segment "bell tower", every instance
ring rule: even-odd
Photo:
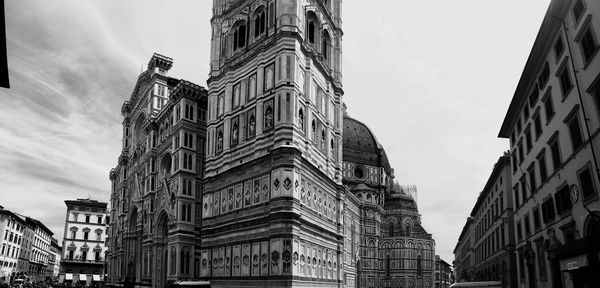
[[[200,277],[211,281],[217,287],[262,287],[271,286],[338,287],[344,273],[342,264],[343,244],[342,213],[344,189],[342,185],[342,128],[344,111],[341,66],[341,46],[343,33],[341,25],[341,0],[214,0],[213,5],[208,106],[207,139],[202,211]]]

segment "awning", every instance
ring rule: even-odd
[[[100,281],[100,275],[94,274],[93,277],[93,281]]]
[[[74,274],[69,273],[65,274],[65,280],[73,280],[73,275]]]
[[[87,281],[87,275],[85,274],[79,274],[79,280],[82,281]]]

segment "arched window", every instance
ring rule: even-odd
[[[186,221],[187,213],[187,206],[186,204],[182,204],[181,207],[181,217],[180,217],[182,221]]]
[[[192,209],[191,204],[186,205],[188,206],[187,209],[187,221],[191,222],[192,220]]]
[[[273,126],[273,110],[271,106],[268,106],[265,111],[265,119],[264,117],[265,125],[264,123],[265,130],[271,129]]]
[[[302,108],[301,108],[298,113],[299,121],[299,125],[303,133],[304,131],[305,133],[304,120],[304,113]]]
[[[231,139],[232,145],[236,145],[238,144],[239,130],[238,123],[239,122],[235,121],[232,126],[231,132],[232,130],[232,135]]]
[[[421,255],[418,255],[417,258],[417,276],[422,276],[422,266]]]
[[[329,59],[329,47],[331,44],[331,38],[328,31],[324,29],[322,37],[321,53],[325,60]]]
[[[243,21],[239,21],[234,25],[233,34],[233,50],[235,51],[246,46],[246,23]]]
[[[315,120],[314,119],[311,124],[311,129],[313,140],[316,144],[317,140],[316,125]]]
[[[266,17],[264,9],[261,8],[259,11],[254,14],[254,36],[255,38],[259,36],[265,32],[266,24]]]
[[[134,144],[141,145],[145,139],[145,132],[143,126],[143,124],[145,120],[145,116],[141,113],[137,118],[135,124],[134,129]]]
[[[333,139],[331,139],[330,142],[330,157],[333,158],[335,157],[335,148]]]
[[[216,147],[217,153],[222,152],[223,148],[223,133],[222,129],[217,132],[217,140]]]
[[[248,137],[251,138],[255,136],[255,117],[252,113],[249,118],[248,131]]]
[[[386,257],[386,276],[389,277],[390,277],[390,263],[391,265],[390,257],[388,254]]]
[[[217,106],[217,116],[221,116],[224,112],[224,93],[222,93],[218,95]]]
[[[325,136],[325,131],[323,128],[321,135],[321,149],[324,153],[326,151]]]
[[[188,168],[186,169],[193,170],[193,158],[191,154],[188,157],[188,165],[187,163]]]
[[[307,21],[306,30],[306,35],[308,42],[312,44],[316,44],[317,32],[319,31],[320,27],[318,19],[315,13],[311,11],[309,11],[306,17]]]

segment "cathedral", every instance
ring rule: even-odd
[[[122,287],[161,287],[178,280],[209,280],[214,287],[432,287],[435,256],[435,242],[422,226],[416,203],[416,187],[398,185],[384,149],[366,125],[348,115],[343,99],[341,59],[342,51],[341,0],[213,0],[212,35],[208,89],[167,75],[173,63],[171,58],[158,54],[153,54],[146,71],[141,73],[131,96],[123,105],[123,147],[116,167],[109,172],[112,183],[107,262],[107,284]]]

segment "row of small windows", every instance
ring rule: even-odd
[[[528,190],[530,194],[533,193],[546,182],[549,177],[546,159],[546,150],[544,147],[537,156],[535,161],[523,172],[523,176],[520,180],[520,187],[523,203],[527,199],[526,195]],[[548,146],[551,158],[552,168],[551,173],[558,170],[563,163],[560,144],[560,135],[557,130],[548,142]],[[566,121],[569,129],[571,141],[574,154],[583,144],[583,139],[578,118],[576,113],[573,113],[574,116]],[[512,154],[513,172],[516,172],[518,164],[517,163],[517,154]],[[520,189],[518,184],[515,188],[515,207],[519,207],[520,203],[517,190]],[[519,151],[519,163],[523,161],[522,148],[520,146],[516,149]],[[539,183],[536,179],[536,169],[539,174]],[[537,170],[536,167],[535,162],[537,162]]]
[[[491,255],[495,253],[501,249],[506,246],[505,229],[504,223],[502,223],[498,226],[475,246],[474,253],[475,251],[475,258],[477,262],[481,262],[488,258]],[[475,238],[481,239],[479,236]]]
[[[306,37],[308,42],[315,47],[316,50],[319,51],[319,46],[321,55],[326,60],[330,58],[331,37],[328,31],[325,29],[323,29],[319,36],[319,31],[321,31],[321,24],[317,16],[313,11],[309,11],[306,16]]]
[[[134,126],[135,135],[133,140],[135,144],[142,145],[146,142],[149,147],[154,148],[159,144],[165,141],[171,133],[171,122],[162,123],[159,127],[158,136],[153,132],[148,135],[145,134],[144,128],[145,116],[139,115]],[[195,116],[196,106],[190,102],[186,101],[183,103],[179,103],[173,108],[174,113],[172,122],[174,126],[182,119],[181,114],[183,109],[184,120],[195,121]],[[128,148],[130,145],[130,134],[129,127],[125,125],[124,130],[123,142],[124,148]],[[206,111],[202,109],[198,109],[199,121],[206,121]]]
[[[256,136],[256,124],[255,109],[251,109],[231,119],[230,126],[230,146],[235,148],[239,143],[241,137],[244,142]],[[332,158],[336,158],[336,147],[334,137],[330,135],[329,148],[329,155],[326,143],[327,137],[327,133],[324,124],[316,120],[316,115],[311,122],[310,138],[319,151]],[[270,131],[274,126],[274,102],[272,99],[264,102],[263,107],[264,111],[263,120],[263,131]],[[224,146],[224,126],[217,126],[216,133],[216,137],[215,150],[217,154],[223,152]],[[303,133],[307,133],[305,125],[304,113],[304,109],[300,108],[298,112],[298,123],[299,127]],[[290,102],[290,93],[286,94],[286,103]]]
[[[186,203],[182,203],[181,206],[181,218],[180,216],[181,221],[192,222],[192,213],[193,211],[192,204]]]
[[[503,213],[504,209],[504,201],[503,192],[501,192],[489,209],[480,217],[476,217],[482,220],[476,225],[475,234],[477,238],[481,237],[487,232],[489,228],[495,224],[498,218]]]
[[[72,212],[72,221],[76,222],[79,221],[79,213],[74,212],[73,214]],[[93,215],[85,214],[84,217],[84,222],[87,223],[91,223],[91,216]],[[103,215],[97,215],[96,218],[96,223],[99,224],[103,224],[102,219],[103,221]]]
[[[274,4],[272,3],[268,12],[265,6],[261,6],[255,10],[250,20],[250,27],[248,27],[248,23],[244,20],[239,20],[234,23],[231,30],[225,32],[228,33],[224,35],[221,40],[221,55],[225,56],[228,52],[227,48],[230,47],[231,51],[235,52],[246,47],[249,43],[248,42],[254,41],[265,34],[267,26],[267,14],[270,13],[271,18],[270,22],[271,26],[274,22]]]
[[[192,187],[194,180],[189,180],[184,178],[182,181],[182,194],[184,195],[191,196],[193,195],[193,191]]]
[[[76,227],[71,227],[70,230],[70,238],[73,239],[77,239],[78,231],[79,229]],[[83,238],[81,239],[85,240],[89,240],[89,235],[91,231],[92,230],[88,228],[84,228],[83,230],[82,228]],[[101,229],[98,229],[94,230],[96,237],[95,241],[96,240],[100,241],[102,240],[101,237],[103,233],[103,230]]]
[[[232,86],[231,95],[231,111],[239,107],[243,96],[246,102],[255,98],[257,94],[257,74],[255,73],[238,82]],[[263,92],[267,92],[273,88],[275,84],[275,64],[270,64],[263,68],[264,81],[263,86]],[[223,116],[225,109],[225,93],[221,92],[217,97],[217,117]]]
[[[544,224],[554,220],[555,214],[563,215],[566,212],[571,210],[572,205],[569,196],[570,186],[566,182],[559,187],[554,195],[554,201],[551,196],[544,200],[543,208]],[[535,163],[534,162],[528,171],[513,188],[515,207],[519,207],[527,201],[529,197],[536,193],[538,188],[536,180]],[[579,181],[579,187],[584,201],[597,195],[597,189],[593,179],[590,164],[587,164],[577,172],[577,177]],[[547,176],[544,170],[539,170],[540,178],[543,179]],[[542,161],[538,160],[538,167],[545,168],[545,164],[542,157]],[[556,202],[556,210],[553,208]],[[535,225],[536,229],[539,226]]]
[[[574,85],[572,80],[568,62],[573,60],[563,56],[565,49],[563,35],[559,34],[553,48],[556,61],[558,67],[555,75],[558,78],[563,101],[567,97]],[[581,29],[576,39],[575,39],[579,46],[584,65],[589,64],[600,48],[598,44],[596,36],[590,23],[591,20],[587,20]],[[533,109],[537,103],[540,92],[546,88],[550,75],[550,67],[547,61],[545,62],[539,75],[537,81],[533,86],[528,98],[528,105],[526,104],[523,109],[523,122],[527,123],[530,113],[530,108]],[[542,100],[546,112],[547,122],[549,122],[555,112],[554,111],[550,89],[549,88]],[[520,116],[516,124],[516,129],[511,134],[511,145],[514,145],[516,137],[521,133],[523,127]],[[538,137],[542,129],[538,113],[533,113],[536,135]],[[574,7],[583,7],[583,0],[578,0]],[[577,14],[584,12],[580,11]]]

